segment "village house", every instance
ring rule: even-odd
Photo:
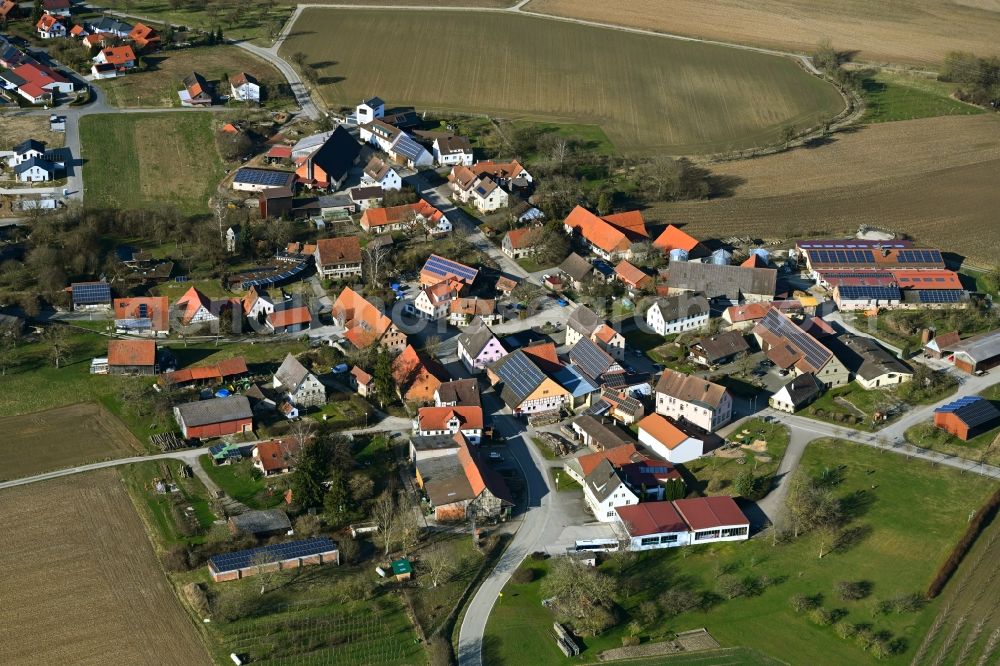
[[[610,462],[604,458],[585,478],[583,486],[585,502],[588,509],[598,521],[609,523],[614,521],[616,516],[615,508],[623,506],[639,504],[639,497],[629,486]]]
[[[234,434],[251,432],[253,427],[253,415],[248,398],[238,395],[224,398],[214,398],[174,406],[174,416],[185,439],[206,439]]]
[[[435,320],[445,317],[449,311],[451,300],[457,296],[461,285],[450,281],[446,281],[429,286],[422,287],[414,299],[413,306],[417,314],[424,319]]]
[[[340,237],[321,239],[317,241],[314,254],[317,271],[323,278],[338,279],[343,279],[354,276],[360,278],[362,274],[362,255],[358,236],[344,236]]]
[[[2,0],[0,3],[0,22],[4,22],[12,20],[20,15],[19,3],[12,0]]]
[[[966,441],[990,430],[1000,423],[1000,412],[991,401],[980,396],[965,396],[934,409],[934,425],[963,441]]]
[[[169,335],[169,300],[165,297],[134,297],[130,298],[114,299],[113,306],[116,332],[133,335],[147,335],[155,337],[163,337]]]
[[[158,371],[156,342],[152,340],[123,340],[113,339],[108,342],[108,374],[125,375],[155,375]]]
[[[478,162],[471,166],[471,170],[476,177],[483,177],[488,176],[494,181],[509,192],[529,190],[534,181],[532,175],[516,159],[508,162],[500,162],[488,160]]]
[[[718,300],[736,304],[746,302],[769,302],[775,299],[777,271],[771,268],[746,268],[738,266],[691,262],[672,262],[669,267],[667,282],[668,294],[698,292],[703,294],[710,300]]]
[[[193,286],[173,305],[176,320],[183,326],[190,326],[219,321],[219,315],[213,311],[212,301],[195,287]]]
[[[160,48],[161,44],[161,37],[157,30],[142,23],[136,23],[128,35],[128,38],[140,52],[147,52],[154,51]]]
[[[16,90],[19,95],[33,104],[51,104],[58,100],[59,95],[74,92],[74,83],[49,67],[29,58],[24,58],[11,69],[0,72],[0,83],[6,90]]]
[[[664,230],[653,242],[653,247],[668,255],[671,261],[686,261],[700,259],[708,256],[707,248],[694,238],[674,225],[670,224]]]
[[[435,520],[441,522],[466,520],[473,516],[478,522],[503,520],[507,518],[514,504],[512,496],[502,477],[481,458],[479,451],[473,449],[460,432],[454,436],[459,449],[455,454],[430,457],[417,461],[416,480],[417,486],[424,491],[430,502]]]
[[[435,158],[423,147],[402,130],[378,118],[369,122],[361,125],[359,129],[361,140],[374,146],[387,153],[392,161],[413,168],[427,167],[432,166]]]
[[[824,384],[811,373],[805,373],[796,376],[769,397],[768,405],[777,410],[789,413],[794,413],[814,402],[825,390]]]
[[[202,75],[197,72],[193,72],[183,79],[184,89],[177,92],[182,106],[187,107],[207,107],[212,105],[214,101],[213,93],[206,80]]]
[[[458,165],[471,166],[473,162],[473,147],[467,138],[456,136],[435,137],[433,144],[433,153],[436,164],[443,166],[451,166]]]
[[[481,398],[478,383],[475,379],[460,379],[443,382],[434,393],[434,405],[438,407],[457,406],[481,406]]]
[[[407,338],[386,315],[356,292],[349,288],[345,288],[334,303],[331,314],[337,324],[346,329],[344,336],[356,349],[364,349],[374,344],[382,345],[391,353],[400,353],[407,347]]]
[[[126,44],[120,46],[104,48],[92,59],[95,64],[108,64],[114,66],[116,72],[122,72],[136,68],[137,62],[136,57],[131,46]]]
[[[243,312],[248,321],[255,321],[260,324],[264,323],[268,315],[275,311],[275,300],[263,289],[259,289],[254,286],[250,286],[242,301]]]
[[[261,87],[259,81],[251,75],[245,72],[240,72],[231,76],[229,80],[230,84],[231,97],[235,100],[259,104],[261,100]]]
[[[363,170],[363,174],[361,180],[362,184],[375,185],[386,191],[400,190],[402,187],[402,180],[398,172],[390,165],[377,156],[373,156]]]
[[[708,300],[703,294],[693,293],[673,296],[656,298],[650,308],[646,311],[645,318],[646,325],[654,332],[662,336],[672,335],[684,332],[702,329],[708,325],[710,314],[710,306]]]
[[[663,459],[675,464],[684,463],[698,458],[705,454],[703,441],[686,433],[662,415],[654,413],[647,416],[638,423],[638,437],[640,442],[648,447],[657,455]]]
[[[473,285],[479,272],[477,269],[433,253],[427,259],[420,272],[420,283],[424,286],[431,286],[445,281],[458,282],[467,287]]]
[[[275,305],[275,309],[266,316],[265,322],[268,329],[275,334],[292,333],[297,333],[308,330],[311,326],[313,321],[313,316],[308,307],[303,305],[299,305],[290,301]]]
[[[709,432],[713,432],[728,423],[732,416],[732,396],[726,388],[700,377],[689,375],[666,368],[655,386],[656,398],[656,413],[672,418],[676,421],[685,420]]]
[[[504,234],[501,244],[501,250],[509,257],[516,260],[527,257],[534,253],[537,247],[540,230],[534,227],[526,228],[512,229]]]
[[[613,357],[619,360],[623,360],[625,356],[625,337],[589,308],[581,304],[573,311],[567,322],[565,344],[572,347],[582,338],[588,338]]]
[[[768,313],[753,329],[753,334],[758,343],[767,356],[777,367],[797,374],[812,373],[828,388],[844,385],[850,381],[850,371],[831,351],[812,335],[798,326],[790,319],[776,309],[771,309]]]
[[[312,373],[307,370],[290,352],[273,376],[272,387],[284,391],[289,401],[299,407],[318,407],[326,404],[326,389],[324,384]]]
[[[128,37],[134,28],[132,25],[118,20],[104,14],[98,18],[89,20],[85,22],[85,26],[90,34],[107,34],[120,39],[124,39]]]
[[[768,303],[751,303],[730,306],[723,311],[722,319],[726,327],[733,330],[749,331],[761,320],[765,317],[772,307],[788,314],[800,314],[804,312],[803,306],[799,300],[779,300]]]
[[[494,325],[502,323],[504,317],[497,311],[497,302],[493,299],[484,299],[476,297],[453,297],[449,304],[448,319],[450,325],[460,328],[464,328],[477,318],[489,325]]]
[[[459,335],[457,341],[457,349],[458,357],[469,372],[474,373],[481,372],[507,354],[507,351],[500,340],[484,322],[474,320],[466,331]]]
[[[356,164],[361,152],[361,147],[351,134],[342,126],[338,126],[318,148],[301,157],[296,158],[296,175],[299,181],[312,188],[334,191],[341,187],[352,167]]]
[[[590,414],[583,414],[570,421],[570,429],[574,432],[581,443],[596,452],[608,451],[615,448],[635,444],[634,440],[618,427],[604,423]]]
[[[70,0],[42,0],[40,4],[45,15],[50,15],[65,18],[69,18],[71,15],[71,4]]]
[[[57,15],[49,14],[46,13],[41,16],[36,24],[36,31],[41,39],[63,38],[67,36],[67,30],[65,26]]]
[[[359,395],[366,398],[375,396],[375,384],[373,375],[364,370],[359,366],[353,366],[350,372],[349,381],[351,388],[355,390]]]
[[[457,199],[463,203],[470,203],[482,213],[487,213],[507,207],[510,201],[509,193],[488,175],[478,175],[470,168],[463,166],[455,166],[449,175],[450,187]]]
[[[294,470],[296,460],[301,447],[297,438],[288,438],[286,439],[275,439],[259,441],[254,445],[251,458],[253,466],[262,472],[266,477],[288,473]]]
[[[527,415],[548,412],[557,412],[570,402],[571,397],[568,391],[547,374],[545,370],[556,371],[562,367],[552,343],[523,347],[503,356],[487,368],[487,373],[493,387],[502,384],[499,396],[514,415]]]
[[[558,268],[558,275],[569,282],[574,290],[581,290],[589,280],[593,278],[595,272],[594,267],[589,261],[574,252],[569,255]]]
[[[351,200],[357,209],[363,211],[372,208],[379,208],[383,206],[385,191],[381,186],[375,185],[371,186],[362,186],[351,188],[349,194]]]
[[[629,262],[623,259],[614,267],[615,279],[624,285],[629,294],[634,295],[640,292],[651,288],[653,284],[653,278],[642,270]]]
[[[632,258],[632,243],[650,240],[640,211],[632,211],[600,217],[578,205],[570,213],[564,221],[564,228],[567,233],[579,236],[591,251],[598,256],[608,261]]]
[[[412,345],[408,345],[402,353],[393,360],[392,365],[393,377],[399,397],[405,401],[422,404],[432,404],[434,400],[434,395],[443,382],[448,379],[448,373],[437,361],[418,352]]]
[[[461,431],[471,444],[478,445],[482,440],[484,429],[484,419],[483,408],[476,406],[419,407],[417,415],[413,422],[413,433],[418,436],[453,435]]]
[[[452,229],[452,225],[445,214],[422,198],[418,203],[407,204],[385,208],[369,208],[363,212],[360,222],[361,227],[367,232],[374,233],[382,233],[405,230],[420,225],[424,227],[431,233],[449,233]]]
[[[729,363],[749,353],[750,348],[744,335],[738,331],[732,330],[712,336],[704,337],[689,347],[689,352],[693,361],[708,368]]]
[[[847,350],[839,355],[839,359],[854,376],[856,382],[867,390],[893,386],[910,381],[914,375],[912,369],[878,344],[875,340],[867,337],[845,334],[836,339]]]

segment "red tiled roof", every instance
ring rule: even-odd
[[[136,297],[130,298],[114,299],[113,304],[115,320],[132,320],[141,318],[140,313],[141,306],[145,306],[146,317],[151,320],[154,331],[165,331],[169,329],[169,302],[167,297]]]
[[[632,287],[638,288],[649,282],[652,278],[637,267],[624,259],[615,266],[615,274],[626,284]]]
[[[714,496],[675,500],[673,504],[689,526],[694,530],[702,530],[726,526],[743,525],[749,525],[749,521],[732,498],[727,496]]]
[[[108,63],[118,66],[123,65],[129,62],[134,63],[136,58],[131,46],[127,45],[104,48],[101,52]]]
[[[302,306],[276,311],[268,314],[267,319],[268,322],[274,329],[287,327],[300,324],[306,324],[312,322],[312,316],[307,307]]]
[[[687,523],[672,503],[668,501],[654,501],[652,502],[644,502],[634,505],[616,507],[616,511],[620,520],[626,528],[630,536],[635,537],[662,533],[681,532],[687,532]]]
[[[672,450],[688,439],[688,435],[672,424],[664,417],[659,414],[653,413],[640,420],[638,424],[639,429],[648,433],[657,441],[663,444],[668,450]]]
[[[291,467],[295,456],[300,447],[298,440],[293,438],[288,440],[281,439],[261,441],[256,444],[257,458],[266,472],[279,471]]]
[[[51,30],[53,26],[60,23],[58,17],[50,14],[43,14],[39,19],[36,25],[36,29],[48,31]]]
[[[392,325],[391,319],[383,314],[373,305],[352,289],[346,287],[338,297],[331,310],[335,318],[343,320],[347,331],[344,336],[356,347],[360,349],[368,346],[379,340]]]
[[[360,243],[357,236],[344,236],[317,240],[316,248],[320,265],[347,264],[360,263],[362,259]]]
[[[401,393],[406,400],[428,401],[433,400],[434,393],[448,375],[446,371],[436,362],[419,354],[412,345],[408,345],[404,351],[393,360],[393,377]]]
[[[564,221],[565,226],[580,234],[593,245],[606,252],[610,253],[626,251],[631,246],[631,242],[626,236],[624,232],[582,207],[577,205]]]
[[[959,290],[964,289],[957,273],[949,270],[908,270],[900,269],[890,271],[900,289],[909,288],[923,290]]]
[[[443,216],[442,212],[421,198],[420,202],[385,208],[369,208],[362,214],[362,223],[369,228],[376,228],[388,225],[398,224],[404,222],[410,213],[422,216],[425,220],[436,224]]]
[[[484,490],[489,489],[491,493],[508,504],[513,504],[513,500],[509,490],[503,479],[497,472],[487,465],[483,464],[478,457],[478,452],[473,452],[464,436],[458,433],[455,438],[459,445],[458,458],[474,494],[477,498]]]
[[[615,447],[598,452],[584,455],[578,458],[577,462],[580,466],[584,476],[589,475],[603,460],[607,459],[613,466],[617,468],[634,461],[632,459],[639,456],[637,449],[634,444],[626,444],[621,446]]]
[[[418,410],[418,423],[420,430],[428,431],[447,430],[447,423],[457,417],[459,421],[459,430],[482,430],[484,422],[483,409],[478,406],[448,406],[444,407],[423,407]]]
[[[676,249],[680,249],[690,252],[699,245],[699,241],[677,227],[671,224],[666,227],[666,228],[653,243],[655,247],[666,253]]]
[[[275,145],[270,148],[266,156],[269,158],[280,159],[290,159],[292,155],[292,151],[291,147],[284,145]]]
[[[513,229],[507,232],[507,236],[511,247],[515,249],[521,249],[533,246],[536,240],[536,228],[527,228]]]
[[[759,254],[751,254],[745,261],[740,264],[741,267],[754,268],[767,268],[768,265]]]
[[[177,301],[176,306],[183,310],[182,323],[189,325],[201,307],[211,310],[211,301],[195,287],[193,286]]]
[[[636,210],[603,216],[603,220],[619,229],[624,231],[627,235],[648,238],[649,236],[642,213]]]
[[[153,366],[156,362],[156,346],[154,340],[110,340],[108,346],[108,362],[110,366]]]
[[[373,376],[358,366],[354,366],[351,371],[351,374],[360,385],[367,385],[373,381]]]

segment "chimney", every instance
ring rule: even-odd
[[[925,345],[933,339],[934,335],[934,331],[928,328],[923,328],[921,334],[921,342],[922,346]]]

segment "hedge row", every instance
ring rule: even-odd
[[[939,595],[975,542],[979,534],[988,526],[1000,507],[1000,490],[997,490],[987,501],[970,522],[965,533],[953,549],[949,556],[939,568],[936,574],[930,583],[925,594],[927,599],[932,599]]]

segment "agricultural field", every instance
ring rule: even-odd
[[[977,115],[986,112],[985,109],[959,101],[951,97],[956,86],[925,76],[882,69],[862,82],[866,108],[863,122],[885,122],[951,115]]]
[[[87,116],[81,120],[83,167],[89,205],[116,208],[140,208],[170,204],[187,214],[208,213],[208,200],[225,174],[213,140],[212,113],[192,111],[179,113],[123,114]]]
[[[8,480],[77,465],[144,453],[140,443],[116,417],[96,403],[82,403],[74,405],[16,416],[0,418],[0,432],[5,433],[0,443],[0,456],[5,462],[0,468],[0,480]]]
[[[834,135],[824,144],[764,157],[709,165],[715,176],[734,184],[734,196],[701,201],[656,204],[644,213],[649,221],[682,223],[686,232],[702,238],[750,235],[765,238],[784,238],[855,233],[860,223],[884,227],[913,236],[918,241],[960,254],[979,266],[991,266],[997,261],[990,241],[1000,235],[1000,220],[992,213],[1000,207],[1000,190],[995,185],[995,175],[1000,169],[1000,119],[991,114],[966,117],[943,117],[878,124]],[[953,234],[955,228],[967,229],[967,233]]]
[[[0,580],[0,619],[9,640],[0,641],[0,662],[8,664],[57,663],[110,666],[152,663],[185,666],[211,663],[192,622],[179,603],[156,558],[145,531],[115,470],[105,470],[9,489],[0,494],[0,509],[5,517],[4,545],[0,557],[5,573]]]
[[[984,55],[996,52],[996,37],[1000,32],[1000,6],[993,2],[953,0],[914,0],[902,3],[871,2],[867,0],[848,0],[832,3],[821,0],[724,0],[708,3],[697,0],[632,0],[626,3],[608,3],[601,0],[531,0],[523,10],[721,41],[808,53],[822,39],[829,38],[837,50],[856,52],[857,58],[870,62],[890,62],[928,66],[937,65],[949,50],[968,50]]]
[[[995,565],[1000,554],[1000,520],[994,518],[993,522],[982,532],[942,594],[941,609],[915,654],[911,666],[929,666],[933,664],[994,664],[1000,656],[1000,619],[995,612],[997,598],[1000,594],[1000,569]]]
[[[183,88],[183,78],[196,71],[215,87],[216,95],[231,94],[226,77],[244,71],[256,77],[262,85],[273,91],[277,85],[285,84],[285,79],[273,65],[235,46],[220,45],[164,51],[142,57],[146,69],[140,72],[97,82],[112,106],[134,108],[181,107],[177,91]]]
[[[845,107],[838,91],[820,79],[807,74],[794,60],[705,44],[686,42],[501,12],[486,21],[477,13],[358,10],[328,10],[311,8],[304,11],[280,51],[285,58],[303,52],[306,66],[318,69],[319,91],[330,105],[352,105],[376,89],[387,102],[442,112],[488,113],[513,119],[600,125],[615,148],[626,153],[700,154],[721,152],[776,142],[788,125],[804,130],[837,114]],[[397,38],[399,34],[442,34],[450,35],[444,45],[428,39],[415,45]]]
[[[536,583],[507,584],[502,601],[495,606],[486,629],[487,662],[497,666],[539,662],[551,664],[593,663],[599,651],[620,646],[632,620],[637,621],[642,642],[663,640],[669,633],[705,627],[724,647],[745,647],[787,663],[857,664],[877,662],[854,638],[840,639],[832,624],[822,625],[795,611],[790,600],[797,595],[821,598],[821,605],[849,625],[867,625],[875,632],[889,632],[897,652],[878,663],[908,664],[941,607],[940,602],[884,613],[879,603],[922,592],[965,528],[969,512],[978,509],[997,486],[994,481],[887,454],[844,441],[816,440],[805,451],[800,468],[813,477],[825,477],[849,516],[846,528],[852,536],[831,552],[824,551],[822,536],[810,534],[773,544],[768,535],[743,542],[671,549],[640,554],[622,564],[612,557],[599,568],[615,578],[623,620],[613,629],[596,637],[585,637],[583,658],[565,659],[550,637],[552,616],[541,604],[542,585],[551,562],[529,559],[523,566],[536,569]],[[865,581],[869,593],[862,599],[846,600],[837,595],[839,581]],[[722,576],[732,576],[750,586],[751,591],[728,600],[717,583]],[[701,608],[677,613],[678,601],[658,597],[670,590],[700,601]],[[655,618],[641,603],[654,600]]]

